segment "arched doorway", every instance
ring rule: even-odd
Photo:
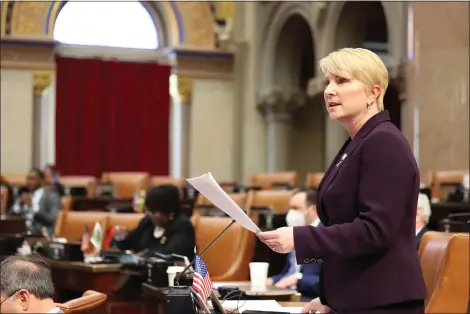
[[[362,47],[370,50],[376,53],[382,60],[389,69],[392,65],[389,60],[389,41],[388,26],[383,6],[381,2],[376,1],[372,2],[347,2],[342,9],[338,20],[339,22],[336,29],[335,43],[336,49],[347,47]],[[389,111],[393,123],[399,128],[401,127],[401,104],[396,86],[391,82],[384,97],[384,108]]]
[[[286,169],[298,171],[301,176],[299,182],[303,182],[306,173],[310,171],[318,171],[323,169],[324,157],[324,122],[325,114],[322,108],[322,99],[317,97],[310,99],[305,96],[301,102],[290,102],[290,116],[290,124],[287,147],[289,151],[287,155]],[[276,47],[275,62],[275,84],[282,88],[287,86],[299,93],[305,95],[309,81],[315,76],[315,62],[314,41],[310,26],[302,16],[294,13],[286,22],[281,30]]]

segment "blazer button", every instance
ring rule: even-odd
[[[310,262],[310,261],[307,257],[304,261],[305,264],[309,264]]]
[[[313,263],[317,263],[317,260],[314,258],[312,258],[311,261]]]
[[[321,259],[317,259],[317,263],[323,263],[323,260]]]

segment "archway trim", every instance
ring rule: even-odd
[[[170,45],[177,45],[183,43],[185,39],[184,36],[184,28],[180,12],[176,4],[168,1],[163,1],[156,3],[152,3],[152,5],[144,5],[149,12],[157,29],[157,33],[159,34],[159,42]],[[60,11],[67,1],[53,1],[50,6],[45,21],[45,35],[53,39],[53,33],[55,22]],[[163,39],[166,37],[161,33],[163,29],[168,29],[169,33],[169,42],[165,43]],[[160,9],[165,21],[160,21],[155,11]],[[161,22],[166,22],[168,27],[162,27]]]

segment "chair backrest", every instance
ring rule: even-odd
[[[9,174],[2,174],[4,180],[10,184],[12,186],[17,187],[21,187],[26,185],[26,183],[27,173],[20,173],[22,174],[16,173],[11,173]]]
[[[104,304],[107,300],[107,295],[93,290],[88,290],[80,297],[69,301],[64,303],[57,303],[56,306],[62,309],[66,313],[71,313],[84,312],[89,311],[95,309]]]
[[[0,189],[0,214],[2,215],[6,215],[8,208],[7,210],[8,198],[8,190],[4,187],[2,186]]]
[[[145,214],[139,213],[122,213],[118,214],[114,213],[110,213],[109,216],[108,222],[108,226],[117,226],[117,225],[125,227],[128,231],[135,229],[138,225],[141,220],[145,217]]]
[[[428,298],[431,296],[436,286],[439,272],[439,266],[444,258],[446,249],[450,238],[453,234],[441,232],[429,231],[424,234],[424,235],[421,241],[418,253],[422,270],[424,280],[427,288]]]
[[[242,192],[240,193],[227,193],[234,202],[241,208],[247,208],[249,197],[248,198],[248,193]],[[213,206],[212,202],[206,198],[203,194],[200,193],[196,199],[195,208],[200,207]]]
[[[305,184],[306,188],[318,189],[318,187],[324,175],[324,172],[308,172],[306,178],[306,182]]]
[[[256,191],[250,191],[253,195],[251,201],[251,208],[267,207],[271,207],[277,213],[286,213],[289,209],[289,201],[292,196],[293,191],[285,190],[260,190]],[[251,209],[249,212],[252,213]]]
[[[205,254],[203,258],[207,266],[213,281],[244,281],[249,280],[249,263],[252,259],[254,253],[255,235],[241,226],[240,224],[235,223],[225,232]],[[215,217],[201,216],[197,218],[196,237],[196,246],[199,253],[224,229],[231,223],[232,218],[226,217]]]
[[[433,199],[446,199],[449,191],[449,188],[444,185],[457,185],[462,183],[464,176],[469,173],[469,170],[456,170],[454,171],[437,171],[433,172],[432,186],[431,195]]]
[[[149,180],[149,187],[153,186],[168,185],[168,184],[173,185],[177,187],[180,193],[180,196],[182,199],[183,195],[184,180],[180,178],[175,178],[168,176],[151,176]]]
[[[455,234],[450,239],[441,265],[439,265],[439,274],[434,291],[428,298],[426,308],[426,313],[464,313],[468,311],[469,297],[469,267],[469,233],[464,234]]]
[[[87,211],[83,212],[75,211],[68,211],[70,212],[61,211],[58,216],[56,220],[55,231],[58,237],[62,237],[67,239],[69,241],[80,241],[86,226],[88,226],[90,234],[93,232],[93,229],[96,222],[100,223],[103,230],[106,230],[109,224],[109,212],[101,212]]]
[[[61,176],[59,180],[61,184],[68,188],[86,188],[87,193],[87,197],[91,197],[95,196],[96,192],[97,182],[96,178],[92,176]]]
[[[280,184],[284,184],[292,186],[296,186],[298,184],[298,180],[299,174],[295,171],[287,171],[283,172],[275,172],[261,173],[255,174],[251,176],[251,185],[265,189],[270,189],[275,188],[276,185]]]
[[[133,198],[134,193],[138,192],[141,190],[147,190],[149,183],[149,174],[145,172],[108,172],[102,174],[102,183],[109,183],[113,184],[116,196],[122,198]]]

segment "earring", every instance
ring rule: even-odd
[[[367,104],[366,108],[368,109],[366,110],[370,110],[370,108],[371,104]]]

